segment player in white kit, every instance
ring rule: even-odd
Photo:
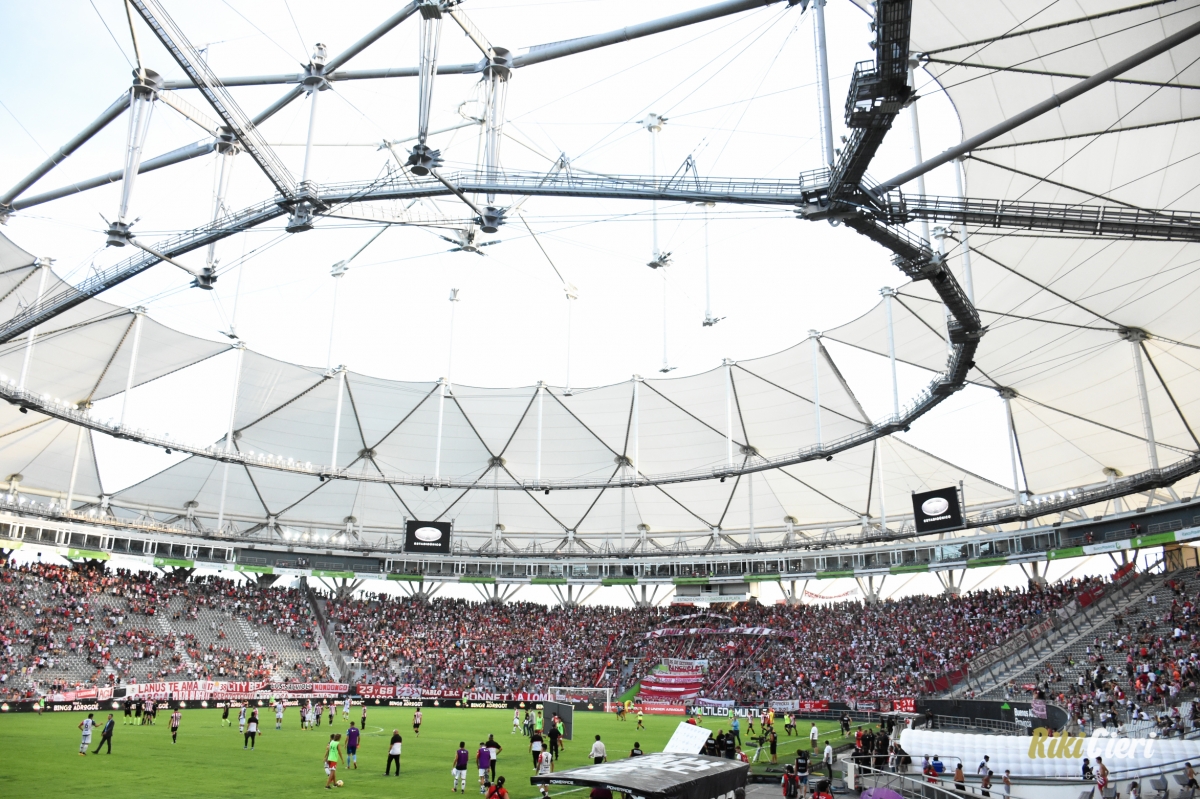
[[[239,728],[239,734],[245,734],[247,707],[245,703],[243,703],[239,709],[239,716],[238,720]]]
[[[93,715],[92,713],[77,726],[82,731],[79,755],[85,757],[90,746],[92,736],[92,732],[95,726]]]
[[[516,734],[519,730],[521,726],[520,714],[520,710],[514,710],[513,723],[512,729],[510,734]]]
[[[550,775],[553,771],[553,765],[554,759],[549,749],[544,749],[539,756],[537,772],[539,776]],[[549,799],[548,786],[545,784],[540,785],[541,795],[544,799]]]
[[[285,707],[282,698],[277,698],[275,705],[276,729],[281,731],[282,725]]]
[[[351,702],[351,698],[348,693],[344,700],[343,706],[342,715],[343,720],[347,720],[350,716]]]

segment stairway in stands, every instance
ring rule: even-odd
[[[182,637],[175,629],[165,614],[155,615],[156,623],[164,635],[171,636],[174,641],[174,651],[179,655],[188,672],[194,672],[195,663],[188,653]]]
[[[348,680],[352,676],[349,669],[337,648],[337,640],[330,627],[325,612],[325,602],[314,592],[305,579],[302,579],[300,585],[308,601],[313,614],[313,624],[319,653],[335,681]]]
[[[1115,627],[1114,617],[1146,601],[1150,595],[1164,590],[1165,583],[1173,574],[1143,573],[1122,592],[1108,596],[1088,608],[1080,610],[1073,618],[1074,625],[1062,624],[1049,634],[1035,641],[1033,647],[1025,650],[990,673],[960,683],[952,695],[961,696],[974,689],[977,698],[1005,698],[1005,687],[1010,683],[1020,684],[1037,683],[1039,674],[1049,662],[1057,667],[1069,654],[1075,657],[1077,665],[1072,674],[1082,668],[1087,668],[1086,649],[1096,638],[1102,638]]]

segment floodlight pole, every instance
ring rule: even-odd
[[[234,444],[234,430],[245,346],[243,342],[239,340],[233,345],[237,352],[229,418],[225,440],[224,451],[227,454],[231,452]],[[230,461],[225,460],[224,465],[216,528],[216,534],[220,536],[223,526]]]
[[[819,344],[820,332],[810,329],[808,333],[811,344],[812,366],[814,389],[814,406],[816,441],[818,447],[823,446],[820,412],[821,408],[819,376]]]
[[[127,373],[127,379],[122,399],[120,418],[120,427],[125,425],[129,400],[135,377],[135,373],[140,346],[140,341],[144,317],[146,309],[140,306],[132,309],[135,316],[134,323],[134,334],[129,365]]]
[[[77,428],[77,439],[73,458],[68,490],[66,500],[65,511],[69,513],[72,509],[77,478],[77,473],[80,460],[83,438],[86,429],[80,424]]]
[[[915,162],[918,166],[923,163],[923,159],[920,133],[918,108],[917,104],[918,100],[915,94],[916,85],[915,78],[915,68],[918,61],[914,58],[909,60],[908,74],[909,78],[909,85],[913,88],[914,94],[910,101],[909,110],[911,126],[912,146]],[[921,218],[920,223],[921,234],[923,241],[930,242],[929,222]],[[922,196],[926,195],[924,172],[917,176],[917,193]]]
[[[1137,385],[1145,437],[1147,443],[1148,457],[1151,468],[1155,470],[1159,469],[1157,449],[1142,360],[1142,343],[1147,337],[1144,331],[1136,329],[1126,329],[1121,332],[1121,337],[1130,342],[1133,354],[1134,369]]]
[[[24,353],[18,388],[24,390],[31,360],[36,332],[36,326],[29,330]],[[40,270],[38,291],[36,296],[35,305],[40,305],[45,289],[46,277],[52,262],[50,259],[38,259],[36,265]]]
[[[831,168],[835,161],[833,142],[829,76],[824,13],[825,0],[813,0],[814,16],[814,32],[816,44],[817,70],[821,104],[822,142],[824,161]]]
[[[894,330],[893,317],[893,300],[897,292],[895,288],[885,287],[879,291],[884,298],[886,313],[888,336],[888,343],[893,400],[893,414],[896,419],[900,418],[900,412]]]
[[[960,225],[960,235],[963,254],[964,289],[970,302],[974,304],[975,300],[968,229],[965,222]],[[955,162],[954,172],[955,176],[957,193],[960,200],[965,199],[964,186],[964,177],[965,167],[963,158],[958,158]]]

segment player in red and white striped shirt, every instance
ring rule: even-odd
[[[175,709],[170,718],[170,731],[172,739],[172,743],[176,744],[177,734],[181,719],[181,710]]]

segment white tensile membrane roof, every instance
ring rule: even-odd
[[[396,528],[402,518],[454,519],[456,531],[492,532],[499,522],[510,533],[619,535],[623,526],[632,544],[643,524],[654,534],[750,528],[748,476],[654,487],[541,491],[491,490],[487,486],[533,480],[538,468],[537,386],[505,389],[451,386],[442,412],[441,477],[479,481],[477,490],[412,487],[316,478],[245,466],[225,467],[209,458],[192,457],[116,494],[111,499],[112,510],[169,518],[195,503],[195,515],[204,518],[219,506],[224,482],[226,520],[252,526],[274,516],[283,526],[343,526],[351,515],[368,530]],[[806,341],[779,353],[683,378],[642,380],[638,390],[638,470],[649,476],[725,464],[728,456],[726,389],[729,379],[735,399],[733,449],[737,466],[749,459],[747,441],[761,457],[786,455],[816,437],[812,379],[814,351],[817,356],[822,436],[828,440],[865,429],[870,423],[828,352]],[[234,420],[234,446],[238,451],[279,454],[298,462],[329,463],[339,390],[344,392],[337,462],[351,474],[430,477],[437,443],[439,384],[385,380],[347,371],[344,382],[326,370],[293,365],[246,350]],[[32,390],[69,401],[99,400],[125,389],[135,313],[92,299],[37,334],[26,383]],[[541,479],[618,479],[624,458],[632,470],[633,381],[593,389],[546,387],[542,399]],[[755,474],[753,513],[759,529],[779,527],[789,515],[798,524],[845,525],[880,513],[874,449],[859,446],[830,462],[803,464]],[[4,455],[25,486],[61,491],[69,479],[76,438],[74,425],[5,405]],[[911,491],[961,482],[976,505],[1011,499],[1012,491],[896,438],[882,443],[883,491],[900,505]],[[146,318],[140,340],[135,387],[215,358],[237,358],[232,346],[187,336]],[[4,289],[17,298],[36,270],[33,258],[5,241]],[[102,494],[93,456],[84,456],[75,492],[82,497]],[[25,358],[23,339],[0,351],[0,373],[14,380]]]
[[[1143,361],[1158,462],[1165,467],[1200,449],[1195,420],[1200,409],[1200,318],[1189,312],[1200,288],[1195,247],[1186,243],[1097,240],[1083,236],[972,229],[970,243],[976,305],[988,329],[969,379],[980,386],[1015,389],[1011,405],[1028,489],[1035,493],[1104,480],[1105,467],[1128,474],[1149,468],[1150,463],[1128,329],[1145,332]],[[1183,211],[1196,207],[1200,175],[1200,44],[1193,40],[979,148],[964,163],[967,197]],[[928,3],[914,2],[911,52],[925,54],[924,66],[935,82],[918,80],[918,93],[946,90],[961,118],[964,140],[1077,82],[1073,76],[1089,76],[1199,20],[1197,8],[1169,2],[1103,16],[1128,7],[1120,3]],[[903,288],[896,323],[904,357],[928,368],[939,368],[942,310],[925,284]],[[886,352],[861,320],[830,336],[878,352]],[[946,240],[947,249],[962,268],[962,242]],[[1047,30],[992,40],[1032,28]],[[1084,17],[1098,17],[1078,24],[1060,24]]]
[[[366,537],[397,531],[403,518],[449,520],[478,547],[502,524],[505,536],[554,548],[568,532],[595,547],[647,534],[663,542],[720,529],[742,541],[753,527],[762,539],[782,537],[788,519],[801,528],[853,528],[886,513],[894,520],[907,514],[909,492],[962,483],[969,508],[1011,503],[1015,489],[1047,494],[1152,467],[1132,349],[1141,349],[1157,462],[1166,467],[1200,450],[1193,425],[1200,397],[1200,317],[1188,312],[1200,283],[1192,245],[973,228],[968,229],[975,302],[987,328],[968,379],[986,389],[1007,388],[1019,452],[1018,486],[996,483],[894,436],[835,457],[740,477],[628,489],[492,490],[526,480],[616,480],[634,464],[647,476],[718,467],[785,455],[817,442],[815,387],[820,390],[820,437],[827,441],[864,430],[871,422],[838,364],[837,346],[889,355],[885,305],[821,334],[826,346],[803,341],[780,352],[689,376],[638,381],[630,381],[588,389],[486,388],[451,385],[443,405],[435,382],[406,382],[300,366],[245,350],[233,423],[235,449],[328,466],[337,439],[336,463],[351,479],[328,480],[267,469],[191,457],[111,496],[112,513],[169,520],[191,511],[211,529],[222,501],[225,521],[250,535],[273,523],[292,530],[358,525]],[[1200,41],[1195,39],[977,150],[964,163],[966,195],[980,199],[1185,210],[1194,207],[1200,149]],[[915,0],[911,52],[930,54],[916,83],[919,95],[947,92],[968,137],[1179,29],[1200,19],[1200,11],[1166,2],[1127,12],[1117,3],[940,3]],[[38,329],[26,381],[31,390],[72,403],[97,401],[125,390],[135,314],[93,298]],[[65,494],[76,450],[75,426],[6,405],[0,409],[0,458],[23,487]],[[946,368],[946,318],[927,282],[901,286],[893,310],[897,358],[932,374]],[[189,336],[146,317],[141,331],[135,385],[183,375],[205,363],[234,364],[232,346]],[[35,258],[0,237],[0,314],[8,318],[35,297]],[[83,436],[74,493],[85,507],[104,495],[89,433]],[[425,478],[478,481],[478,488],[431,488],[355,481],[354,474]],[[16,379],[26,358],[24,337],[0,347],[0,373]],[[943,242],[960,283],[966,270],[961,230]]]

